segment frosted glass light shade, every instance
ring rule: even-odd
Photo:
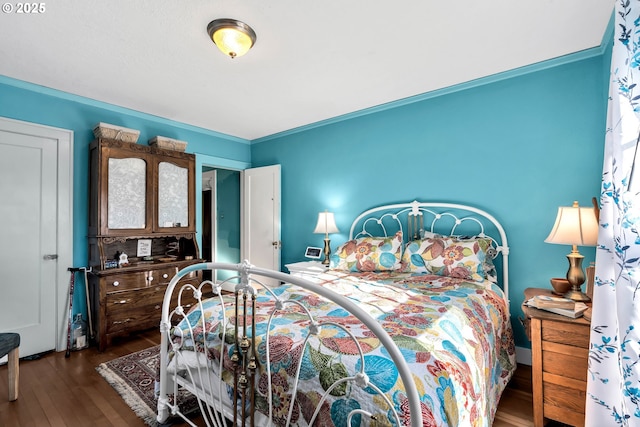
[[[209,35],[218,48],[226,55],[232,58],[242,56],[248,52],[255,43],[257,38],[253,29],[246,24],[240,21],[232,19],[218,19],[209,23],[207,30]]]
[[[325,212],[327,211],[318,213],[318,219],[317,224],[314,230],[314,233],[321,234],[337,233],[339,231],[336,225],[334,215],[332,212]]]
[[[596,218],[595,212],[592,207],[579,207],[577,200],[572,207],[559,207],[555,223],[551,232],[544,242],[550,243],[583,246],[594,246],[597,244],[598,230],[598,222]]]

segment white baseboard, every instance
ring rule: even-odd
[[[520,347],[516,347],[516,359],[517,363],[531,366],[532,364],[531,349],[527,348]]]

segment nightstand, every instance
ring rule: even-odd
[[[304,261],[295,263],[287,264],[285,266],[289,271],[291,275],[296,276],[303,277],[307,279],[312,280],[322,273],[328,270],[330,268],[318,261]]]
[[[533,418],[535,427],[542,427],[546,418],[574,426],[584,426],[590,328],[590,323],[583,317],[575,319],[522,305],[528,327],[528,333],[532,346],[532,370]],[[551,289],[527,288],[525,292],[525,301],[536,295],[552,295]]]

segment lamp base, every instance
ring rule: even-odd
[[[576,245],[573,245],[572,252],[566,256],[570,266],[566,276],[567,280],[572,286],[571,290],[564,294],[564,297],[579,302],[587,302],[592,300],[586,294],[582,292],[580,287],[585,281],[585,276],[582,267],[583,256],[578,251]]]
[[[323,251],[325,256],[323,261],[322,262],[323,265],[328,266],[330,265],[330,259],[331,251],[330,244],[330,240],[327,236],[324,240],[324,251]]]
[[[564,297],[572,300],[578,302],[587,302],[591,301],[590,297],[578,289],[572,289],[563,295]]]

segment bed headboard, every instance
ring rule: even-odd
[[[361,213],[353,222],[350,229],[349,239],[368,236],[392,236],[398,231],[402,231],[405,242],[423,237],[425,231],[447,236],[477,236],[490,238],[493,242],[496,253],[494,260],[500,279],[499,284],[509,299],[508,262],[509,249],[506,234],[502,226],[495,217],[485,211],[475,207],[463,204],[413,201],[414,202],[378,206]]]

